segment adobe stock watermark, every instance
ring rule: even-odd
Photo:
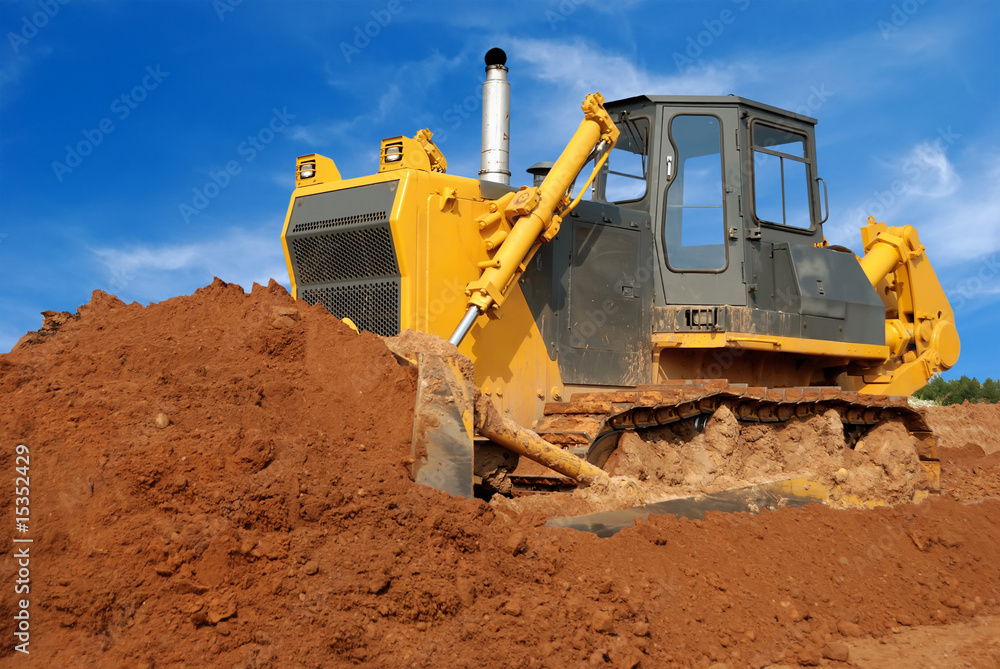
[[[810,85],[808,93],[803,104],[791,107],[791,111],[807,116],[815,115],[836,93],[828,90],[825,83],[817,85]],[[728,184],[752,182],[752,161],[740,161],[740,165],[736,167],[730,166],[725,167],[725,177]],[[764,142],[764,147],[773,146],[777,140],[769,139]],[[724,184],[720,181],[716,181],[714,186],[721,191]]]
[[[547,9],[544,15],[550,26],[551,30],[555,31],[560,23],[564,22],[573,14],[574,14],[579,6],[585,3],[585,0],[562,0],[558,5],[555,10]]]
[[[40,10],[28,15],[22,16],[20,30],[16,33],[12,31],[8,32],[7,38],[15,54],[18,54],[22,46],[27,45],[30,40],[39,34],[39,31],[48,25],[50,20],[58,14],[62,5],[68,4],[71,0],[37,0],[37,6]]]
[[[133,272],[124,267],[113,267],[109,264],[106,264],[111,275],[110,284],[113,289],[117,291],[125,289],[135,276]]]
[[[932,168],[935,162],[932,158],[931,150],[941,155],[961,137],[949,125],[946,129],[938,128],[938,136],[933,142],[929,142],[929,148],[923,151],[918,151],[916,156],[908,158],[902,165],[902,171],[906,178],[894,180],[886,190],[877,189],[872,192],[872,196],[865,204],[854,211],[851,216],[859,220],[863,220],[870,216],[880,219],[898,203],[909,188],[913,186],[927,170]]]
[[[30,448],[24,444],[18,444],[14,449],[15,459],[14,468],[14,518],[13,528],[18,534],[13,534],[12,565],[17,568],[14,593],[21,598],[15,600],[17,612],[13,615],[14,625],[14,637],[20,643],[14,644],[14,651],[30,655],[31,611],[31,564],[33,539],[30,535],[33,523],[30,500]]]
[[[928,0],[903,0],[905,1],[891,6],[892,10],[888,19],[878,19],[876,25],[884,41],[888,40],[893,33],[899,32],[901,28],[907,24],[910,19]]]
[[[243,3],[243,0],[213,0],[212,5],[221,23],[225,20],[227,14],[232,12]]]
[[[996,252],[986,257],[982,258],[978,269],[975,275],[967,278],[960,282],[950,294],[959,296],[953,307],[954,311],[960,311],[977,295],[983,292],[987,285],[997,280],[1000,275],[1000,259]]]
[[[672,57],[678,72],[683,73],[697,65],[703,65],[699,61],[704,54],[737,18],[739,12],[745,11],[751,4],[753,0],[730,0],[736,7],[738,11],[727,8],[720,11],[717,17],[701,21],[705,29],[694,35],[689,35],[686,39],[686,44],[683,53],[674,50]]]
[[[596,336],[609,321],[620,310],[620,302],[612,298],[608,298],[602,302],[600,308],[586,310],[583,318],[571,324],[572,330],[569,339],[570,346],[577,348],[588,348],[588,340]],[[643,300],[642,287],[649,285],[654,275],[654,269],[655,257],[651,254],[646,262],[637,267],[634,274],[627,274],[623,277],[621,290],[624,297],[628,293],[631,298]]]
[[[353,27],[352,42],[341,41],[339,47],[347,63],[351,63],[353,58],[358,55],[391,24],[394,18],[403,11],[403,0],[389,0],[384,9],[373,10],[369,12],[373,19],[364,23]]]
[[[82,130],[83,138],[73,145],[66,145],[66,155],[63,162],[53,161],[51,165],[57,180],[61,183],[66,175],[71,173],[82,164],[84,159],[93,153],[94,149],[102,143],[116,128],[114,120],[110,116],[101,119],[94,128]],[[139,83],[130,90],[116,97],[110,104],[110,110],[119,121],[124,121],[148,97],[149,93],[156,89],[170,73],[161,71],[161,67],[158,63],[155,67],[146,66],[146,74]]]
[[[265,148],[272,143],[277,135],[285,131],[290,121],[297,116],[288,112],[286,106],[279,110],[273,107],[271,120],[254,134],[249,136],[236,147],[236,152],[240,158],[227,161],[222,169],[209,172],[209,179],[202,187],[193,189],[193,198],[188,202],[179,203],[179,212],[185,223],[190,223],[192,217],[198,215],[226,188],[231,184],[234,177],[242,173],[244,166],[252,163]]]
[[[814,85],[809,87],[809,93],[804,104],[794,107],[790,111],[807,116],[813,116],[825,105],[835,93],[826,89],[826,84],[820,84],[818,88]]]
[[[448,130],[455,131],[468,119],[477,120],[481,119],[482,95],[480,83],[475,90],[458,102],[454,104],[442,113],[441,118],[447,125]],[[440,145],[447,141],[448,135],[446,131],[439,128],[434,131],[434,143]]]

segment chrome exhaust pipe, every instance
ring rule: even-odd
[[[482,127],[482,146],[480,179],[506,185],[510,184],[509,157],[510,98],[510,86],[507,79],[506,54],[502,49],[492,48],[485,54],[486,78],[483,84]]]

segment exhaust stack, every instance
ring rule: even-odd
[[[506,54],[502,49],[492,48],[485,54],[486,79],[483,85],[482,144],[480,179],[506,185],[510,184],[509,157],[510,97],[510,87],[507,79]]]

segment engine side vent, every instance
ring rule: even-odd
[[[718,319],[717,308],[689,308],[684,311],[685,327],[689,330],[713,330],[717,329]]]

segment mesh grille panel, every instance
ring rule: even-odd
[[[300,275],[299,283],[322,283],[385,276],[399,275],[389,226],[369,228],[350,230],[323,235],[295,239],[291,240]]]
[[[398,278],[352,285],[305,289],[301,291],[301,298],[311,305],[319,302],[332,314],[339,318],[349,317],[360,329],[384,336],[399,335],[400,287]]]
[[[358,214],[325,220],[298,223],[293,226],[292,233],[304,232],[350,225],[384,221],[388,219],[385,211],[362,214]]]
[[[337,318],[349,318],[361,329],[382,335],[395,336],[400,330],[402,301],[400,266],[397,258],[389,216],[398,192],[398,182],[392,181],[329,191],[296,198],[285,237],[298,297],[309,304],[321,304]]]

